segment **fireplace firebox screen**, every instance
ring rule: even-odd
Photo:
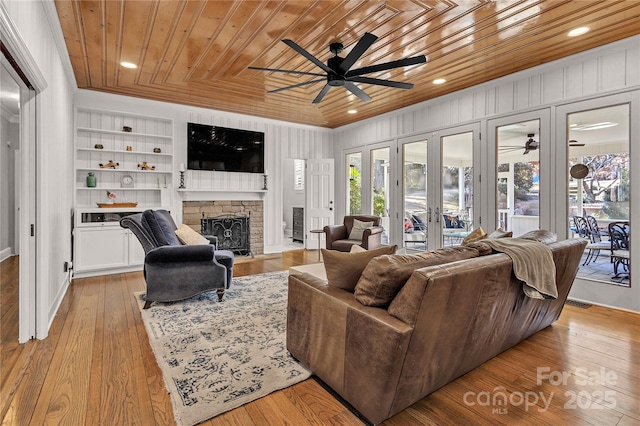
[[[213,236],[218,249],[229,250],[239,254],[252,255],[250,245],[250,216],[239,216],[226,215],[209,218],[201,218],[201,234],[205,236]]]

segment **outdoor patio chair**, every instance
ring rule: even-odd
[[[626,272],[627,277],[630,273],[630,262],[629,229],[630,231],[629,222],[613,222],[608,225],[608,230],[611,242],[611,260],[614,266],[614,274],[613,279],[621,278],[621,274]],[[619,273],[618,268],[622,266],[623,271]]]

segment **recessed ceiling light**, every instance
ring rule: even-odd
[[[570,37],[573,37],[582,35],[588,32],[590,28],[586,27],[579,27],[572,30],[566,34]]]
[[[357,112],[357,110],[352,109],[347,111],[349,114],[356,114]]]
[[[433,81],[432,83],[437,85],[445,83],[447,81],[443,78],[439,78],[434,80]]]
[[[123,67],[133,69],[137,68],[137,65],[129,62],[122,62],[119,64]]]

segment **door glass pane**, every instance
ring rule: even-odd
[[[514,236],[520,235],[532,230],[539,229],[539,173],[540,169],[539,152],[550,141],[539,141],[540,120],[532,120],[524,122],[509,124],[496,128],[497,144],[497,222],[496,227],[508,231],[513,231]]]
[[[347,166],[346,174],[348,178],[347,185],[347,215],[362,214],[362,184],[361,180],[362,160],[362,154],[358,152],[358,153],[346,154],[346,168]]]
[[[440,220],[443,230],[443,246],[459,245],[462,241],[473,229],[473,132],[468,132],[455,135],[449,135],[441,138],[442,150],[442,216]]]
[[[372,192],[372,209],[373,215],[382,217],[382,225],[384,229],[382,237],[382,243],[387,245],[390,240],[389,213],[390,197],[390,147],[376,149],[371,151],[371,172],[372,180],[371,184]]]
[[[403,245],[408,249],[413,249],[423,251],[431,249],[427,247],[427,141],[417,141],[419,142],[408,143],[403,145],[403,176],[404,198]]]
[[[569,139],[568,143],[569,197],[569,224],[572,237],[587,238],[590,242],[584,253],[578,276],[582,278],[602,281],[626,286],[630,286],[628,234],[630,230],[630,200],[629,112],[629,104],[615,106],[569,114],[567,120]]]

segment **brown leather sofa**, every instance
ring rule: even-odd
[[[380,423],[554,322],[559,317],[576,274],[585,245],[582,238],[549,243],[556,269],[557,299],[533,299],[524,295],[522,284],[513,275],[511,258],[503,253],[489,254],[459,261],[416,269],[386,308],[363,306],[352,292],[334,286],[310,274],[290,275],[287,326],[287,347],[290,353],[373,424]]]
[[[358,245],[365,249],[369,250],[377,248],[381,246],[381,240],[383,228],[380,224],[382,219],[377,216],[360,215],[344,216],[343,225],[328,225],[323,228],[326,236],[326,248],[330,250],[336,250],[346,252],[350,252],[352,245]],[[362,238],[357,240],[349,239],[354,223],[354,219],[364,222],[373,222],[373,226],[365,229],[362,233]]]

